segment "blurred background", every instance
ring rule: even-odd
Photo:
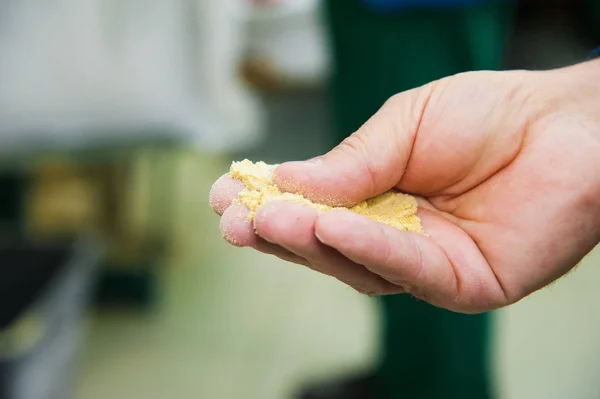
[[[369,398],[404,397],[456,398],[485,397],[492,392],[501,398],[600,398],[600,341],[599,252],[593,252],[574,273],[516,305],[487,317],[473,339],[483,342],[477,350],[489,380],[464,369],[464,381],[486,380],[485,394],[400,395],[410,383],[401,371],[385,374],[383,364],[404,362],[410,369],[416,360],[401,354],[414,343],[399,337],[393,346],[391,328],[420,331],[418,318],[390,321],[388,304],[361,295],[329,278],[253,251],[229,247],[219,235],[218,220],[207,203],[211,183],[228,170],[231,161],[246,158],[274,163],[312,157],[327,151],[377,108],[388,95],[464,69],[543,69],[579,62],[600,42],[600,1],[463,1],[470,11],[457,10],[451,1],[261,0],[0,0],[0,399],[190,398],[215,399]],[[397,389],[350,396],[342,392],[310,392],[310,386],[336,381],[343,387],[348,376],[376,373]],[[431,321],[425,348],[433,345],[446,328]],[[437,351],[420,355],[436,363]]]

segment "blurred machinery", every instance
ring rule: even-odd
[[[92,232],[101,236],[108,245],[101,291],[106,298],[118,297],[146,305],[153,297],[154,271],[170,245],[169,198],[175,195],[173,169],[174,148],[188,147],[219,153],[242,150],[259,142],[264,130],[260,105],[240,79],[239,68],[242,61],[248,7],[244,1],[174,0],[154,1],[70,0],[48,3],[41,0],[22,2],[0,2],[0,182],[0,195],[5,203],[3,222],[24,227],[31,236],[49,238],[80,235]]]
[[[39,0],[0,3],[0,196],[2,203],[1,221],[37,238],[50,239],[96,234],[107,244],[98,292],[101,300],[149,305],[156,297],[157,273],[166,256],[173,251],[173,205],[177,191],[177,163],[181,148],[220,154],[243,151],[261,142],[265,128],[261,102],[247,86],[248,82],[261,89],[316,86],[324,82],[328,69],[327,51],[319,17],[319,0],[250,1],[246,0],[165,0],[149,2],[141,0],[65,0],[49,3]]]

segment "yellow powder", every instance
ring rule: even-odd
[[[272,182],[272,175],[277,165],[269,165],[263,162],[252,163],[249,159],[239,162],[233,162],[230,171],[230,176],[241,181],[246,185],[246,189],[241,192],[235,201],[244,205],[250,210],[249,219],[253,220],[256,210],[264,203],[274,200],[283,200],[305,205],[314,208],[319,212],[324,212],[335,209],[327,205],[314,203],[298,194],[282,193]],[[366,216],[376,221],[402,230],[423,233],[421,222],[417,215],[417,202],[414,197],[394,191],[390,191],[356,205],[347,209],[360,214]]]

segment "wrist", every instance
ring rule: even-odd
[[[595,127],[593,132],[600,141],[600,57],[595,58],[582,64],[581,65],[581,74],[579,78],[579,83],[578,87],[581,91],[581,101],[577,103],[581,105],[583,110],[587,111],[586,116],[590,118],[594,124]]]
[[[580,187],[580,203],[581,209],[585,209],[591,223],[591,236],[595,243],[600,242],[600,57],[576,65],[543,73],[545,77],[542,81],[544,86],[543,90],[549,99],[552,125],[562,125],[561,121],[565,122],[564,134],[569,135],[576,149],[576,158],[572,160],[578,164],[572,167],[574,174],[579,174],[587,177]]]
[[[581,107],[581,124],[587,127],[591,135],[595,140],[590,143],[591,155],[594,159],[593,164],[590,165],[593,170],[600,171],[600,58],[597,53],[596,56],[588,61],[579,65],[581,74],[576,76],[578,84],[575,86],[576,90],[580,90],[580,94],[577,98],[575,105]],[[590,216],[595,223],[595,244],[600,243],[600,173],[597,173],[588,184],[587,190],[589,201],[594,205],[591,209]]]
[[[600,53],[587,61],[580,64],[573,68],[579,67],[581,71],[579,78],[581,84],[585,84],[589,87],[596,88],[596,89],[600,88]],[[596,90],[596,95],[600,96],[600,94]],[[597,51],[593,52],[596,53]]]
[[[588,127],[589,133],[595,137],[600,141],[600,57],[579,64],[542,73],[546,76],[542,81],[547,93],[549,94],[550,102],[553,111],[560,114],[567,114],[578,118],[584,125]]]
[[[573,105],[580,107],[582,113],[582,117],[590,123],[590,132],[600,141],[600,56],[579,65],[581,69],[579,74],[576,77],[578,84],[573,88],[581,92]],[[598,156],[600,160],[600,154]]]

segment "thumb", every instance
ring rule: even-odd
[[[373,197],[391,189],[400,182],[407,167],[422,115],[432,90],[432,85],[427,86],[398,94],[388,100],[378,112],[357,131],[325,155],[304,162],[290,162],[282,164],[275,170],[273,180],[281,191],[299,193],[312,201],[333,206],[349,206]]]

